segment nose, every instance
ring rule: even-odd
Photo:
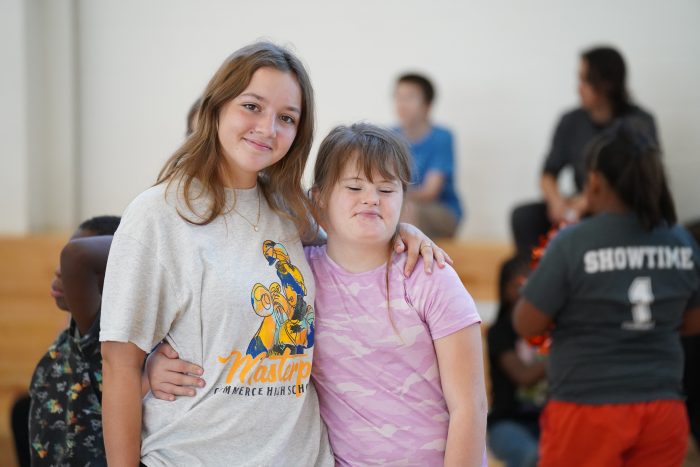
[[[366,189],[363,201],[364,204],[373,205],[378,205],[379,201],[379,196],[376,190],[372,189]]]
[[[275,114],[271,112],[263,112],[260,116],[256,123],[256,127],[255,128],[256,132],[266,137],[272,138],[276,136],[277,126],[277,119]]]

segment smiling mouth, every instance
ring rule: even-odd
[[[257,150],[264,151],[270,151],[272,150],[271,146],[265,144],[257,141],[246,138],[243,138],[250,146]]]

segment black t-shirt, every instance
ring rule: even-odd
[[[544,381],[530,388],[519,388],[502,369],[499,360],[504,353],[512,351],[518,353],[518,348],[522,349],[528,346],[515,332],[511,323],[512,311],[502,305],[496,322],[489,328],[487,337],[492,393],[492,402],[489,417],[489,423],[505,419],[527,422],[537,420],[539,416],[546,392]]]
[[[660,227],[647,233],[634,214],[599,214],[560,231],[550,243],[537,269],[528,278],[521,295],[554,320],[555,326],[549,358],[548,375],[552,399],[586,404],[627,403],[682,398],[683,355],[678,331],[685,310],[700,305],[700,251],[688,232],[680,226]]]
[[[544,163],[543,171],[556,177],[567,165],[573,168],[576,187],[578,192],[582,190],[585,180],[586,173],[585,166],[585,150],[589,142],[597,135],[606,129],[609,125],[597,125],[590,117],[587,111],[578,108],[563,115],[558,124],[555,131],[550,151]],[[636,125],[646,129],[649,137],[658,144],[658,138],[654,118],[644,110],[636,106],[632,106],[621,118],[634,119]]]

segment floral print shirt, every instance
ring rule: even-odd
[[[31,400],[29,425],[31,460],[32,466],[106,466],[101,416],[102,380],[102,361],[99,338],[100,319],[98,315],[88,333],[83,336],[79,335],[75,322],[71,320],[70,327],[61,333],[39,362],[32,378],[30,389]]]

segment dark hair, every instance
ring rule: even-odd
[[[629,94],[626,87],[626,66],[622,55],[615,49],[611,47],[596,47],[583,52],[580,57],[585,60],[588,67],[586,79],[593,87],[596,90],[601,93],[607,98],[611,105],[615,116],[619,116],[625,113],[630,109],[631,105]]]
[[[414,73],[407,73],[400,76],[397,80],[397,85],[403,83],[409,83],[417,85],[420,88],[424,98],[425,104],[431,105],[435,97],[435,90],[433,85],[431,81],[425,76],[420,74]]]
[[[671,226],[677,222],[675,206],[667,182],[658,147],[648,130],[637,117],[620,118],[608,129],[592,140],[587,149],[586,160],[587,171],[596,171],[602,174],[620,199],[635,212],[645,229],[650,230],[664,223]]]
[[[196,225],[206,225],[231,208],[226,204],[226,196],[220,173],[222,164],[225,160],[218,136],[218,122],[220,109],[246,89],[256,70],[267,67],[293,74],[301,89],[301,114],[298,124],[296,136],[288,152],[281,160],[259,172],[257,180],[262,193],[271,208],[280,215],[293,221],[303,238],[315,231],[308,216],[311,206],[302,187],[303,172],[311,148],[314,128],[314,105],[313,90],[309,76],[302,62],[292,52],[281,46],[268,42],[257,42],[237,50],[226,59],[211,79],[203,92],[193,132],[168,160],[160,171],[156,184],[174,183],[183,190],[186,206],[201,220],[197,220],[181,215],[186,221]],[[191,201],[205,194],[211,201],[207,212],[196,212]],[[202,189],[192,187],[196,179],[202,184]]]
[[[98,216],[85,220],[79,225],[79,229],[82,230],[91,232],[97,235],[114,235],[120,223],[121,217],[105,215],[103,216]]]
[[[516,304],[508,300],[506,293],[508,285],[511,281],[516,280],[519,276],[526,277],[530,271],[529,262],[529,258],[525,255],[521,254],[517,254],[502,263],[500,270],[498,287],[499,295],[499,303],[498,314],[496,318],[496,322],[501,323],[504,321],[510,323],[512,316],[512,310]]]

